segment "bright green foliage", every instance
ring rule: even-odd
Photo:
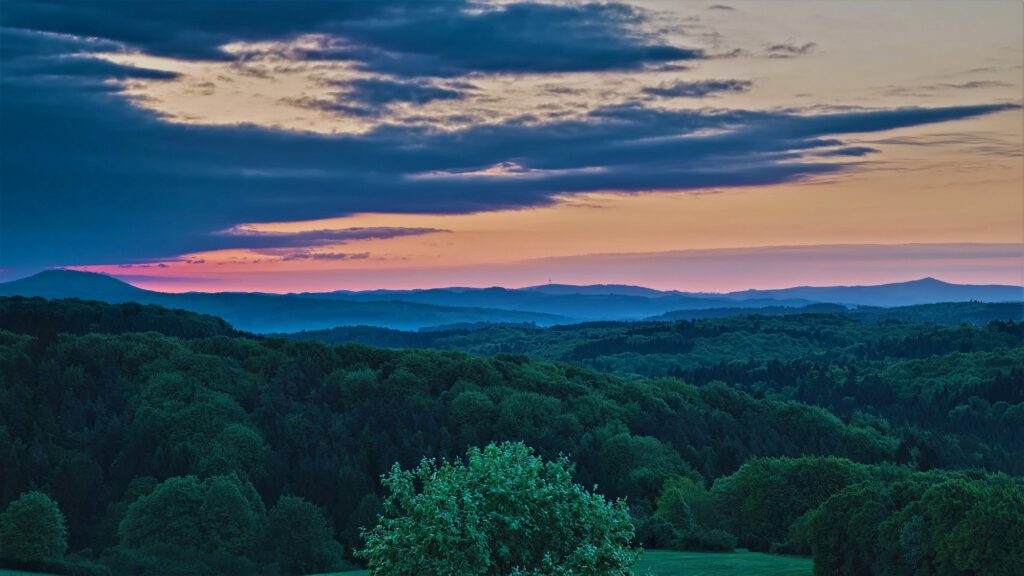
[[[0,557],[12,559],[23,562],[35,562],[58,559],[62,557],[67,548],[67,531],[64,517],[55,501],[41,492],[34,491],[22,494],[20,498],[12,502],[7,509],[0,517]]]
[[[273,552],[272,557],[276,559],[283,571],[289,574],[305,574],[329,570],[342,561],[342,547],[334,540],[333,529],[322,509],[298,497],[292,496],[282,496],[268,514],[268,521],[265,547]]]
[[[378,576],[402,576],[410,574],[425,576],[542,576],[555,575],[624,576],[639,554],[629,547],[634,531],[623,501],[612,503],[573,482],[570,463],[564,458],[546,463],[522,443],[502,443],[468,451],[465,462],[425,460],[413,470],[405,471],[396,465],[382,481],[390,493],[384,503],[385,513],[376,527],[365,533],[367,545],[359,554],[368,561],[371,572]]]

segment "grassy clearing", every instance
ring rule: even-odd
[[[812,559],[801,557],[772,555],[742,551],[726,553],[683,552],[666,551],[647,551],[634,569],[636,576],[810,576],[812,572]],[[0,569],[0,576],[47,576],[42,574]],[[318,576],[369,576],[368,571],[350,571]]]
[[[773,555],[741,551],[728,553],[684,552],[664,551],[647,551],[635,568],[635,573],[640,576],[810,576],[812,572],[812,562],[809,558]]]
[[[647,551],[634,569],[637,576],[810,576],[812,572],[812,562],[809,558],[773,555],[741,551],[725,553],[684,552],[666,551]],[[369,576],[367,571],[353,571],[321,576]]]

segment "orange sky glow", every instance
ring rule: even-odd
[[[226,290],[278,292],[461,285],[476,286],[614,282],[690,290],[726,290],[810,284],[877,283],[926,276],[971,283],[1024,283],[1024,113],[1018,108],[964,119],[843,136],[843,145],[871,148],[871,154],[845,159],[846,169],[778,184],[624,193],[613,190],[556,195],[548,204],[453,214],[418,213],[397,205],[393,211],[326,213],[319,219],[236,223],[234,229],[261,232],[293,232],[371,228],[419,228],[436,230],[414,234],[346,240],[297,248],[230,248],[157,255],[133,262],[97,261],[72,267],[118,275],[142,287],[163,291]],[[310,107],[308,102],[335,96],[338,81],[367,75],[349,62],[325,62],[292,67],[289,54],[324,43],[317,34],[264,42],[235,42],[224,48],[240,60],[192,60],[128,51],[102,53],[99,57],[112,63],[177,73],[175,80],[137,78],[118,81],[128,105],[155,112],[167,123],[203,126],[253,125],[288,132],[360,136],[386,122],[417,122],[412,118],[447,119],[433,129],[458,132],[485,117],[497,125],[523,115],[573,117],[601,106],[629,103],[641,92],[678,80],[743,79],[753,88],[710,97],[667,100],[658,104],[670,109],[826,112],[861,109],[1021,103],[1024,58],[1021,3],[935,3],[923,10],[915,3],[736,2],[734,11],[709,11],[703,3],[639,2],[666,22],[681,23],[667,38],[730,57],[710,58],[682,69],[669,67],[625,73],[477,74],[467,98],[393,105],[390,119]],[[514,162],[469,174],[480,187],[473,193],[488,196],[488,182],[524,177]],[[774,58],[767,47],[780,42],[807,47],[798,57]],[[281,189],[281,201],[303,203],[303,190]],[[934,252],[905,252],[906,245],[932,245]],[[827,256],[866,246],[860,255]],[[878,246],[902,246],[887,258]],[[715,253],[723,258],[716,265],[704,261]],[[758,261],[774,262],[771,269],[758,269]],[[980,246],[974,253],[949,246]]]

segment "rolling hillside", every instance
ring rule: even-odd
[[[221,317],[238,329],[261,333],[320,329],[346,325],[367,325],[409,330],[454,323],[517,323],[524,322],[548,325],[569,321],[566,317],[549,314],[468,307],[453,307],[411,302],[389,301],[359,302],[340,299],[330,300],[284,295],[256,293],[164,293],[140,289],[106,275],[64,270],[50,270],[16,281],[0,284],[0,295],[37,296],[47,298],[74,298],[112,303],[135,302],[177,308]]]

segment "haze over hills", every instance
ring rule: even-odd
[[[51,270],[0,285],[0,295],[13,295],[96,300],[111,303],[134,302],[158,304],[222,317],[237,328],[255,332],[289,332],[358,325],[410,330],[457,324],[502,323],[531,323],[541,326],[603,320],[683,319],[740,315],[755,310],[774,315],[804,312],[828,312],[856,306],[888,307],[958,301],[1017,302],[1024,300],[1023,287],[999,285],[957,285],[929,278],[908,282],[870,286],[801,287],[772,290],[751,290],[721,294],[666,291],[627,285],[576,286],[553,284],[516,289],[463,287],[409,290],[340,291],[321,293],[281,294],[226,292],[165,293],[142,289],[107,275],[67,270]]]
[[[1024,287],[1003,285],[962,285],[949,283],[930,277],[906,282],[867,286],[843,286],[821,287],[804,286],[773,290],[751,290],[728,293],[729,297],[744,300],[783,297],[853,305],[880,306],[885,307],[960,301],[1003,302],[1024,300]]]
[[[445,288],[401,291],[306,293],[298,295],[305,298],[374,301],[396,300],[446,306],[471,306],[533,312],[569,316],[578,320],[638,320],[676,310],[728,307],[755,308],[766,306],[804,306],[814,301],[781,297],[775,298],[754,298],[739,300],[721,295],[696,294],[680,292],[664,292],[638,287],[608,287],[607,291],[598,293],[606,287],[581,286],[576,293],[567,292],[570,286],[561,286],[551,293],[536,288],[510,289],[498,287],[475,289],[458,288],[452,289]],[[637,295],[646,290],[651,296]]]
[[[452,323],[501,322],[528,322],[544,325],[568,322],[570,318],[540,313],[481,309],[469,307],[449,307],[398,301],[363,302],[306,298],[294,296],[258,293],[166,293],[144,290],[103,274],[63,270],[48,270],[32,276],[0,285],[0,295],[37,296],[47,298],[75,298],[115,303],[132,301],[177,308],[218,316],[226,320],[236,328],[257,333],[323,329],[343,325],[367,325],[409,330]]]

